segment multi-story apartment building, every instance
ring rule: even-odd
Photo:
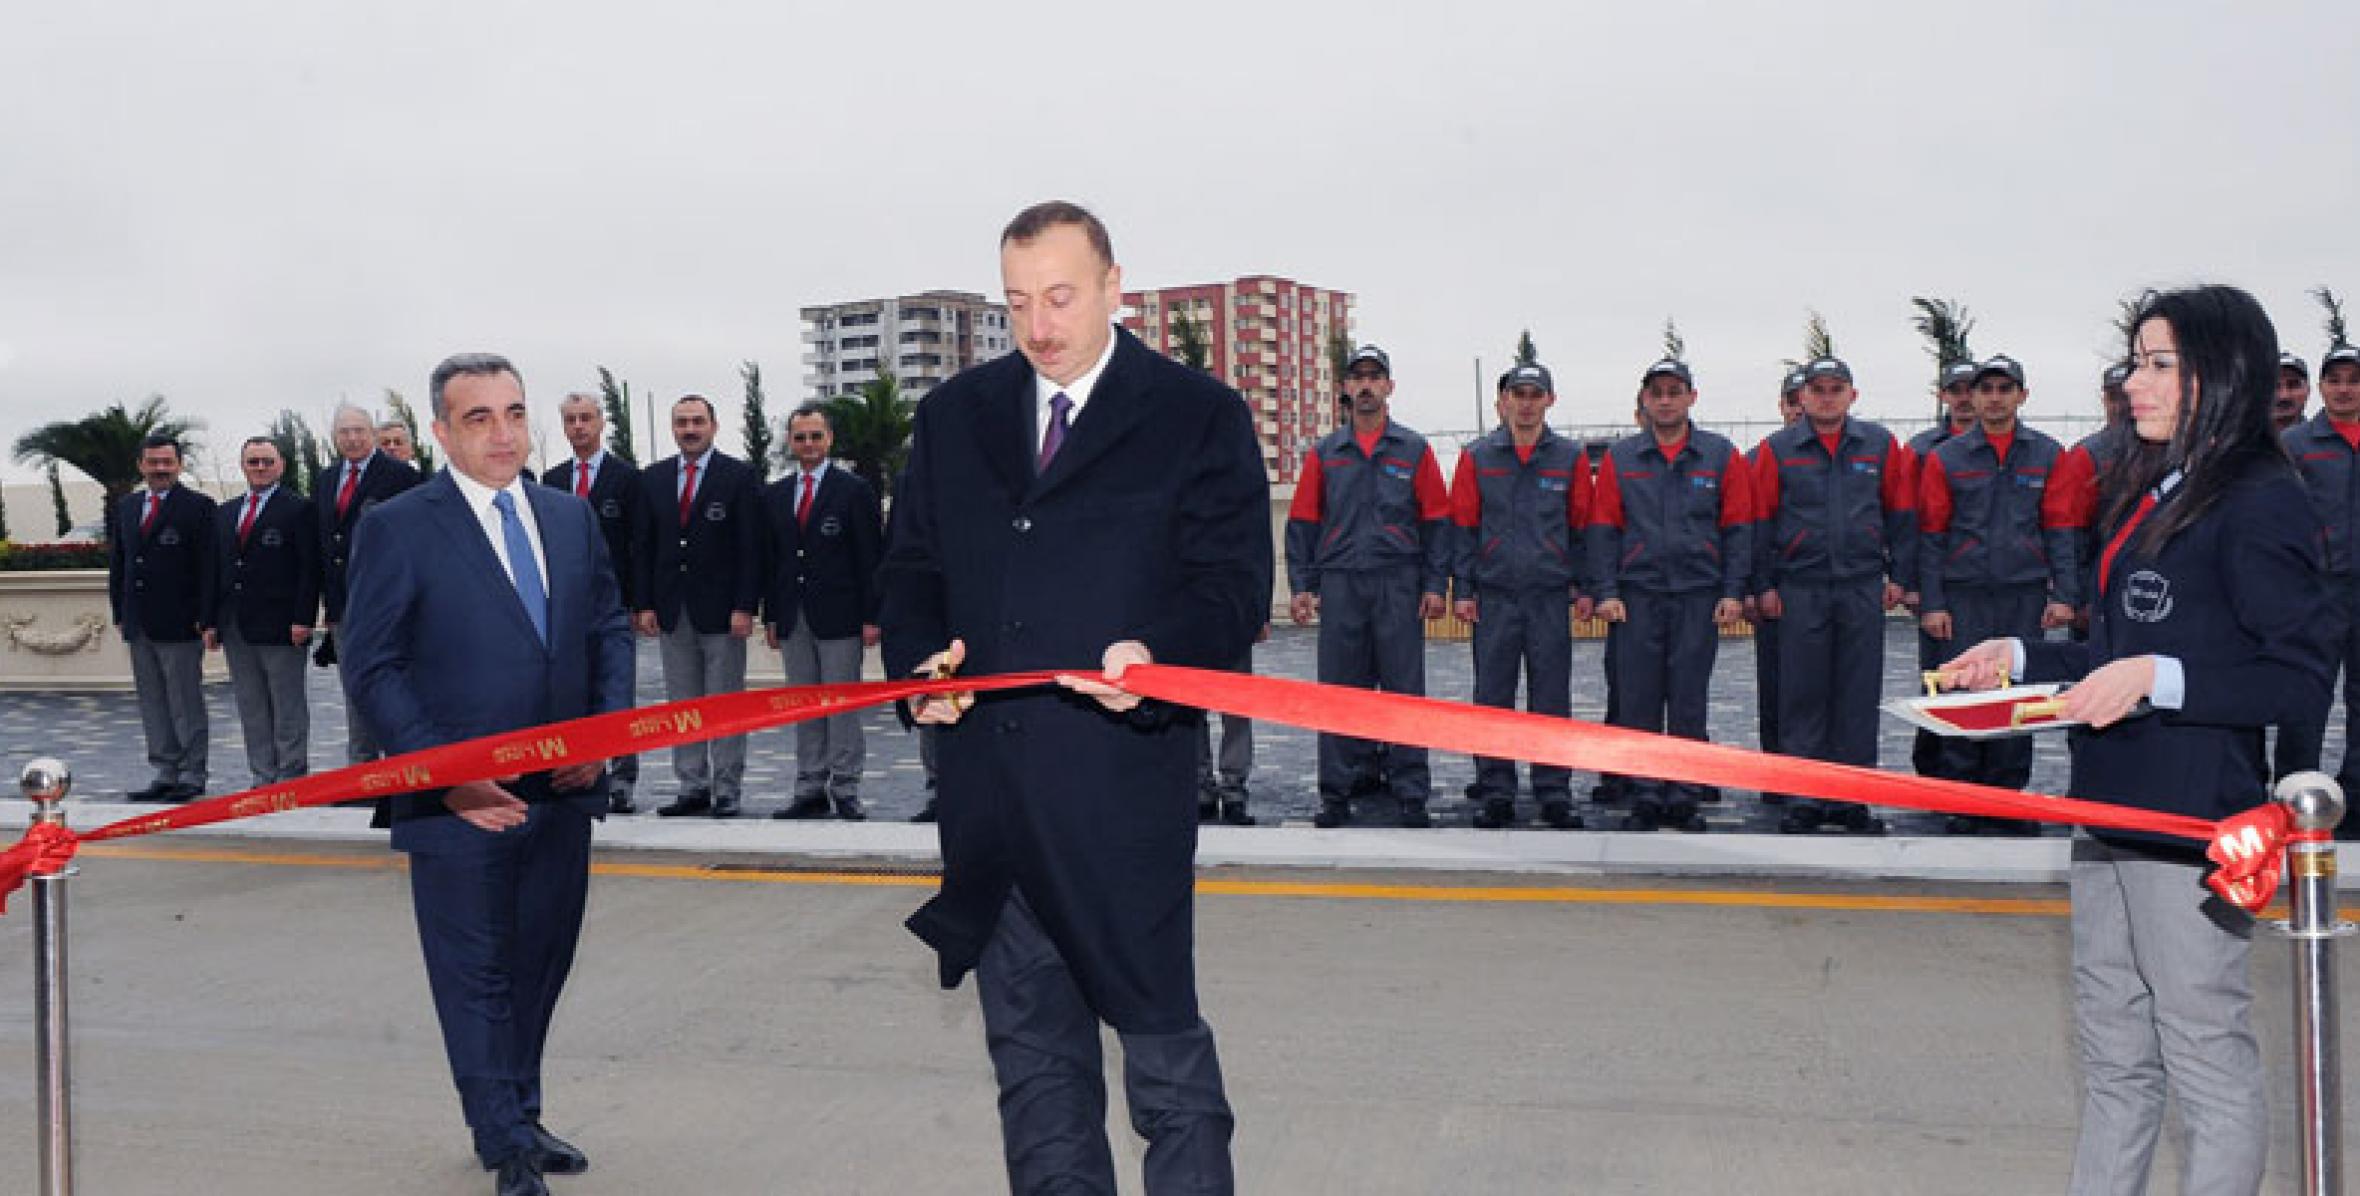
[[[1292,484],[1306,447],[1338,424],[1340,383],[1331,364],[1330,340],[1351,341],[1354,298],[1350,293],[1324,290],[1283,278],[1257,275],[1224,282],[1125,292],[1123,324],[1152,348],[1169,356],[1177,353],[1174,315],[1184,313],[1205,332],[1208,368],[1242,395],[1253,409],[1269,474],[1275,483]]]
[[[810,398],[825,399],[856,392],[882,369],[893,371],[906,398],[919,398],[962,369],[1006,354],[1013,348],[1006,307],[975,293],[941,290],[905,296],[801,308],[805,392]]]

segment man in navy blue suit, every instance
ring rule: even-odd
[[[1021,212],[1001,236],[1001,271],[1020,353],[962,372],[921,403],[879,582],[888,672],[966,666],[980,672],[1075,668],[1115,675],[1144,662],[1224,669],[1244,657],[1269,616],[1272,563],[1268,482],[1247,405],[1213,377],[1165,359],[1113,325],[1122,283],[1103,224],[1077,205],[1053,201]],[[1114,1192],[1099,1026],[1119,1032],[1131,1123],[1146,1140],[1146,1192],[1227,1193],[1235,1188],[1228,1148],[1233,1128],[1210,1028],[1199,1013],[1193,959],[1193,858],[1197,834],[1196,713],[1155,706],[1078,675],[1061,691],[970,696],[922,702],[914,717],[939,729],[941,889],[908,923],[936,952],[946,988],[975,970],[988,1050],[998,1079],[1006,1166],[1015,1191]]]
[[[215,585],[214,500],[178,484],[184,461],[180,444],[169,436],[153,435],[144,441],[138,463],[147,486],[118,501],[111,523],[109,580],[113,619],[128,647],[153,781],[128,796],[135,801],[185,802],[201,794],[207,783],[209,730],[201,683],[203,632],[210,626]]]
[[[781,652],[786,681],[792,685],[849,683],[859,679],[866,646],[877,643],[875,574],[881,550],[881,514],[876,493],[862,477],[829,463],[833,424],[823,407],[808,403],[791,413],[785,426],[796,468],[763,492],[770,573],[763,614],[767,644]],[[866,754],[858,712],[800,723],[795,730],[796,772],[792,801],[772,817],[799,819],[834,817],[853,822],[866,818],[857,793]]]
[[[606,422],[598,396],[582,392],[569,393],[559,404],[560,426],[572,452],[566,461],[545,471],[540,481],[545,485],[569,492],[589,503],[597,514],[627,611],[634,609],[632,552],[645,515],[640,473],[635,464],[605,449]],[[632,796],[640,773],[638,756],[627,753],[608,762],[610,814],[631,814],[636,809]]]
[[[220,505],[216,519],[219,586],[206,647],[224,649],[254,785],[261,786],[308,774],[309,705],[305,690],[305,650],[319,612],[319,538],[314,505],[282,484],[285,462],[274,441],[256,435],[242,443],[240,464],[250,492]]]
[[[333,638],[342,639],[336,628],[344,616],[348,590],[347,575],[351,537],[360,517],[375,505],[419,484],[422,478],[414,468],[379,449],[372,415],[348,402],[337,407],[330,432],[340,460],[319,470],[312,487],[320,538],[321,592],[326,627]],[[375,759],[385,754],[370,728],[347,708],[347,760],[353,764]]]
[[[450,465],[429,482],[374,509],[356,528],[342,646],[348,698],[393,754],[625,708],[632,702],[634,650],[617,583],[593,509],[567,493],[526,483],[518,474],[530,444],[522,379],[503,357],[466,353],[438,364],[430,382],[435,434]],[[499,1196],[546,1194],[541,1175],[586,1170],[584,1155],[543,1128],[540,1064],[550,1019],[572,960],[586,897],[591,821],[605,809],[603,761],[571,754],[563,742],[541,742],[536,759],[554,766],[507,779],[399,794],[392,799],[392,847],[408,853],[416,919],[446,1050],[479,1160],[498,1175]]]

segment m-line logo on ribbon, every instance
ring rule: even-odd
[[[2258,911],[2277,889],[2287,841],[2302,839],[2285,807],[2269,802],[2216,823],[2186,815],[1781,756],[1544,715],[1300,681],[1166,665],[1145,665],[1110,683],[1146,700],[1446,752],[1510,758],[1583,770],[1746,788],[1939,812],[2011,817],[2155,833],[2204,843],[2216,869],[2204,883],[2248,911]],[[1047,670],[975,677],[908,679],[748,691],[597,715],[508,732],[318,774],[275,787],[212,798],[82,832],[42,822],[0,854],[0,902],[30,875],[50,875],[68,866],[78,845],[200,826],[389,792],[405,792],[513,776],[524,758],[594,760],[755,731],[923,696],[1013,691],[1054,685],[1062,672]]]

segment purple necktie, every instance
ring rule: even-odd
[[[1037,462],[1037,472],[1045,472],[1060,448],[1069,430],[1069,415],[1073,402],[1064,392],[1058,392],[1050,400],[1052,419],[1043,439]]]

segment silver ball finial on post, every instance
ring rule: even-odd
[[[72,785],[71,768],[62,761],[52,757],[39,757],[27,762],[20,774],[20,789],[26,797],[40,807],[38,813],[44,821],[56,821],[56,805],[65,799]]]
[[[34,1019],[36,1027],[37,1118],[40,1126],[37,1191],[43,1196],[71,1196],[73,1189],[69,1023],[67,1009],[66,889],[74,869],[69,868],[31,878],[35,967]],[[35,823],[64,824],[61,803],[72,786],[71,768],[56,758],[40,757],[28,762],[20,774],[20,789],[33,803]]]
[[[2316,837],[2289,842],[2286,852],[2285,872],[2291,916],[2282,926],[2295,947],[2294,994],[2303,1176],[2300,1190],[2308,1196],[2342,1193],[2340,1035],[2333,941],[2354,931],[2337,917],[2337,846],[2325,836],[2339,824],[2345,812],[2345,796],[2336,780],[2318,771],[2303,771],[2283,777],[2275,787],[2274,799],[2287,809],[2297,830]]]
[[[2307,830],[2331,830],[2341,822],[2346,810],[2345,798],[2338,783],[2326,773],[2310,770],[2289,774],[2279,780],[2274,791],[2275,800],[2289,809],[2297,828]]]

